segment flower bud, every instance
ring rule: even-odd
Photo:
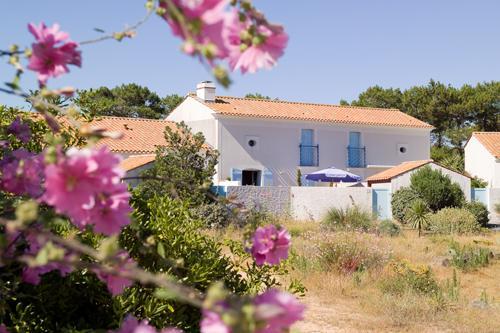
[[[16,218],[19,221],[25,223],[29,223],[36,220],[38,216],[38,203],[34,201],[26,201],[28,202],[24,202],[17,207],[15,212]]]

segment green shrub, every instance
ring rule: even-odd
[[[471,188],[486,188],[488,184],[488,182],[478,177],[473,177],[471,180]]]
[[[213,282],[222,281],[230,291],[240,294],[257,292],[272,286],[279,285],[279,281],[273,276],[280,272],[281,267],[257,266],[252,262],[246,265],[239,265],[239,261],[249,261],[241,243],[237,242],[240,247],[232,245],[226,253],[226,245],[215,240],[199,231],[205,226],[199,219],[192,218],[188,203],[183,202],[165,196],[151,199],[145,202],[140,198],[134,197],[135,212],[134,223],[123,231],[120,238],[120,243],[141,266],[152,272],[167,272],[180,281],[204,292]],[[168,299],[159,299],[154,296],[155,289],[142,286],[130,288],[120,297],[121,305],[124,309],[140,318],[148,318],[152,324],[158,327],[177,326],[188,332],[196,331],[199,326],[200,312],[197,308]]]
[[[359,207],[355,205],[345,208],[333,208],[329,210],[324,218],[323,217],[322,225],[329,229],[344,230],[353,230],[368,231],[374,228],[373,215],[369,212],[363,210]]]
[[[397,236],[400,234],[401,230],[400,226],[392,221],[387,219],[380,222],[377,227],[377,230],[379,234],[390,236],[392,237]]]
[[[340,234],[329,241],[320,245],[319,250],[319,261],[322,268],[327,271],[335,271],[344,274],[351,274],[355,272],[359,272],[374,268],[382,267],[385,262],[389,257],[385,250],[372,245],[372,240],[364,238],[360,235],[346,234]]]
[[[475,216],[467,210],[462,208],[445,208],[430,216],[430,230],[436,233],[445,234],[468,234],[480,232],[481,228],[480,224],[476,220]]]
[[[492,251],[490,249],[477,246],[473,246],[467,245],[462,246],[457,242],[452,242],[450,246],[449,252],[451,256],[450,264],[464,271],[470,271],[482,267],[488,266],[493,255]]]
[[[390,294],[403,295],[409,291],[424,295],[437,295],[441,292],[439,286],[434,277],[430,266],[424,265],[416,265],[404,260],[390,262],[386,269],[387,269],[388,276],[382,280],[380,287],[381,287],[382,292]]]
[[[197,207],[190,209],[195,218],[200,219],[205,226],[211,228],[223,228],[228,226],[231,222],[232,213],[229,207],[219,202],[213,202],[215,203],[203,204]]]
[[[391,204],[393,218],[394,218],[401,223],[406,224],[407,222],[405,218],[406,213],[409,208],[413,203],[416,200],[421,198],[417,192],[413,189],[408,187],[403,187],[398,190],[392,195]]]
[[[430,209],[434,212],[446,207],[461,207],[466,199],[460,187],[457,183],[452,182],[450,178],[439,170],[433,170],[430,166],[426,166],[414,172],[411,176],[411,183],[410,187],[415,190],[422,199],[426,202]]]
[[[466,209],[474,215],[477,221],[482,227],[486,227],[489,221],[489,216],[488,218],[489,213],[487,208],[483,203],[476,201],[471,201],[473,202],[466,203],[464,206],[465,210]]]

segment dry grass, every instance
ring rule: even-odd
[[[443,287],[443,294],[440,298],[425,296],[410,292],[399,295],[383,294],[379,287],[381,281],[388,278],[386,270],[370,269],[352,274],[344,274],[324,269],[316,264],[319,244],[337,239],[338,233],[326,231],[316,224],[308,222],[287,221],[283,222],[293,235],[293,275],[302,279],[308,290],[304,301],[308,306],[309,310],[303,323],[296,326],[299,332],[488,332],[500,332],[500,260],[493,260],[489,266],[467,273],[456,270],[460,285],[458,299],[448,299],[444,285],[453,278],[454,267],[443,266],[443,260],[448,258],[448,250],[451,237],[427,235],[419,238],[413,230],[405,230],[399,237],[386,237],[369,234],[361,236],[377,248],[385,250],[392,259],[405,259],[412,263],[430,265],[437,283]],[[500,233],[488,233],[480,236],[457,236],[452,239],[462,244],[477,244],[491,249],[500,256]],[[352,232],[352,238],[360,238],[359,234]]]
[[[425,235],[419,238],[414,230],[403,230],[400,236],[394,237],[358,233],[353,231],[336,232],[323,229],[319,224],[310,221],[306,222],[283,220],[278,222],[286,227],[292,235],[291,277],[301,279],[309,291],[302,300],[307,306],[306,318],[291,331],[305,333],[336,332],[500,332],[500,260],[496,259],[488,266],[469,272],[456,271],[459,281],[459,294],[457,299],[447,297],[446,282],[452,280],[454,268],[442,264],[448,257],[449,244],[452,239],[461,244],[475,244],[492,249],[500,258],[500,233],[488,233],[476,236],[443,236]],[[381,282],[388,279],[387,270],[374,267],[350,274],[344,274],[335,270],[327,269],[319,263],[320,245],[350,236],[354,239],[362,239],[363,244],[369,244],[376,251],[385,253],[386,261],[403,259],[415,264],[430,265],[434,278],[444,291],[439,298],[408,292],[401,295],[384,294],[381,290]],[[242,230],[229,228],[224,230],[208,231],[215,238],[243,239]]]

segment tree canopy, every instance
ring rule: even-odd
[[[167,116],[184,98],[175,94],[168,95],[162,98],[156,93],[145,87],[132,83],[130,84],[123,84],[114,88],[102,87],[95,89],[79,90],[75,102],[82,110],[93,116],[111,116],[141,118],[150,118],[157,119]]]
[[[258,99],[263,99],[270,100],[271,98],[270,96],[264,95],[260,93],[256,92],[257,93],[247,93],[245,96],[245,98]]]
[[[370,87],[359,95],[357,99],[352,101],[350,105],[390,108],[396,108],[412,116],[429,123],[435,127],[433,131],[433,140],[435,145],[440,147],[444,145],[451,146],[460,150],[472,131],[500,131],[500,82],[495,81],[479,83],[475,86],[467,85],[457,88],[431,79],[427,85],[411,87],[403,91],[397,88],[385,88],[378,86]],[[343,104],[349,104],[343,100]]]

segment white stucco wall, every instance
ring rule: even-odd
[[[127,171],[125,177],[135,177],[140,176],[141,173],[145,170],[149,169],[154,166],[154,161],[151,162],[131,170]],[[133,187],[135,187],[142,181],[139,179],[131,179],[129,180],[125,180],[126,183]]]
[[[434,163],[430,163],[426,165],[428,165],[435,170],[440,170],[444,174],[449,176],[452,181],[458,183],[464,193],[466,200],[470,201],[471,197],[471,193],[470,178],[465,176],[461,174],[448,169],[442,167]],[[413,170],[393,178],[391,182],[391,192],[393,193],[402,187],[409,186],[410,184],[411,175],[419,169]]]
[[[496,187],[500,188],[500,160],[496,160],[480,142],[473,135],[465,146],[465,170],[472,175],[480,178],[488,182],[488,187]]]
[[[496,159],[494,165],[494,171],[493,180],[491,183],[491,187],[494,188],[500,189],[500,159]]]
[[[489,218],[490,216],[490,223],[499,224],[500,224],[500,214],[497,213],[495,208],[496,204],[500,204],[500,188],[489,188],[488,199],[489,200],[488,205],[488,209],[490,213]]]
[[[344,208],[352,206],[353,202],[360,207],[368,212],[372,212],[372,191],[370,188],[354,187],[346,188],[324,187],[299,187],[295,186],[291,188],[290,210],[292,217],[298,220],[313,220],[318,221],[322,219],[330,208]]]
[[[205,137],[207,143],[216,149],[217,142],[216,131],[216,122],[214,118],[214,113],[211,109],[189,96],[180,104],[167,116],[166,120],[178,122],[184,121],[191,129],[193,133],[201,132]]]
[[[319,167],[301,167],[303,174],[332,166],[349,170],[365,178],[370,175],[381,171],[384,168],[347,168],[347,149],[350,131],[360,131],[362,137],[361,141],[362,146],[366,146],[366,164],[391,166],[399,164],[403,161],[425,159],[429,158],[430,150],[429,130],[419,129],[364,126],[311,122],[242,118],[229,118],[219,117],[218,133],[219,141],[218,148],[221,154],[219,168],[221,180],[231,176],[231,168],[245,169],[270,170],[273,174],[273,185],[296,185],[296,173],[299,166],[299,146],[301,139],[301,129],[314,129],[315,144],[319,144]],[[258,144],[256,148],[250,148],[247,143],[249,138],[258,138]],[[407,144],[408,150],[406,154],[399,154],[397,147],[402,143]]]

